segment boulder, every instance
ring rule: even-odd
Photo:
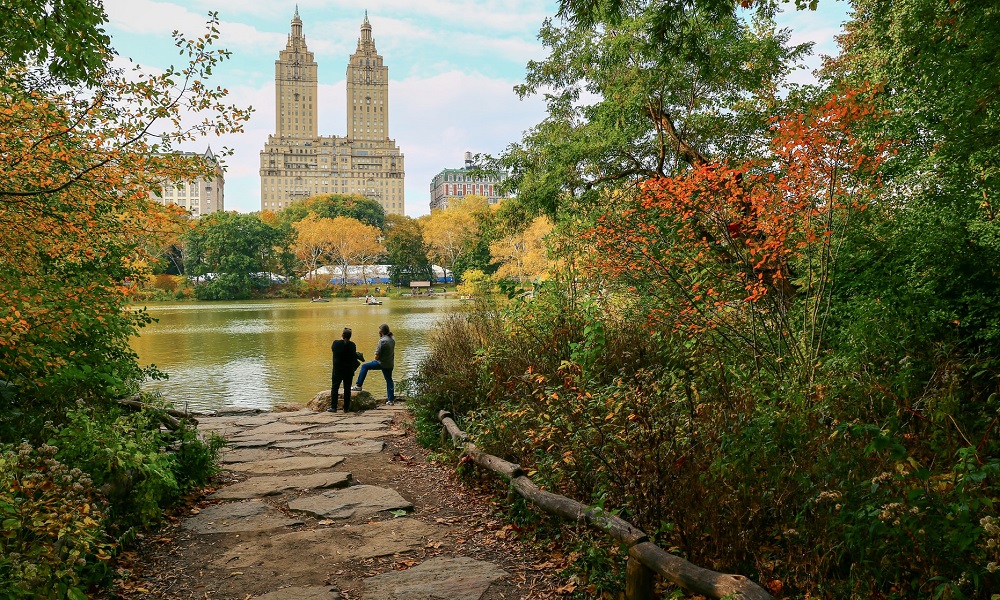
[[[367,391],[351,392],[351,408],[352,412],[362,411],[374,409],[378,404],[375,398]],[[324,411],[330,408],[331,390],[327,389],[319,392],[308,402],[307,407],[315,412]],[[341,394],[340,403],[338,409],[342,407],[342,396]]]

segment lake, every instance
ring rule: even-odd
[[[353,298],[320,303],[302,299],[224,302],[149,303],[147,310],[158,321],[142,329],[139,336],[131,341],[142,365],[153,364],[170,376],[166,381],[148,382],[144,389],[160,391],[176,408],[198,410],[234,407],[268,409],[279,402],[306,403],[317,392],[330,387],[332,360],[330,347],[346,325],[354,330],[352,339],[368,361],[373,359],[380,323],[388,324],[397,342],[393,378],[399,390],[399,381],[411,375],[428,351],[428,332],[447,315],[460,309],[460,300],[441,298],[429,299],[389,298],[380,306],[366,306],[361,299]],[[380,371],[368,374],[364,387],[377,397],[385,397],[385,383]]]

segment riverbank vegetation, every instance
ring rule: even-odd
[[[224,104],[226,90],[209,87],[206,78],[227,52],[211,48],[218,37],[216,17],[210,16],[203,36],[190,39],[175,33],[176,44],[189,63],[155,74],[110,68],[113,52],[101,25],[107,20],[99,3],[22,1],[5,8],[0,57],[0,275],[0,588],[5,598],[87,598],[107,590],[118,576],[119,557],[141,530],[213,473],[213,443],[200,440],[188,425],[172,422],[162,429],[163,414],[152,397],[144,399],[151,407],[127,413],[117,401],[135,395],[143,378],[159,376],[154,367],[141,367],[127,341],[150,319],[143,311],[128,307],[134,289],[149,273],[154,256],[150,233],[176,231],[177,213],[149,200],[149,190],[164,181],[185,180],[206,172],[206,165],[168,153],[180,143],[210,132],[239,132],[249,110]],[[191,116],[205,118],[189,126]]]
[[[651,535],[658,544],[704,567],[751,576],[779,598],[994,598],[1000,586],[997,504],[1000,487],[1000,356],[997,201],[998,107],[996,64],[998,11],[986,5],[963,2],[855,0],[838,55],[827,62],[816,85],[792,87],[785,78],[808,48],[791,44],[770,18],[778,3],[768,2],[563,2],[563,21],[549,21],[540,33],[550,58],[530,65],[522,94],[545,93],[550,115],[496,160],[519,195],[505,210],[524,231],[535,216],[547,216],[555,228],[545,236],[548,277],[479,300],[474,310],[439,329],[417,376],[415,405],[425,443],[436,441],[437,409],[450,409],[483,450],[518,463],[541,485],[618,513]],[[580,554],[587,597],[615,597],[622,582],[622,552]]]

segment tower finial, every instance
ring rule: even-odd
[[[365,10],[364,23],[366,25],[370,25],[368,17],[368,13],[367,9]]]
[[[296,2],[295,9],[294,18],[297,19],[299,19],[299,12],[297,3]]]

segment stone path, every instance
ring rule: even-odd
[[[492,563],[461,555],[451,524],[444,519],[417,519],[422,507],[408,500],[405,479],[393,487],[368,483],[379,465],[401,459],[386,452],[384,440],[405,433],[392,425],[394,412],[406,409],[398,404],[352,414],[300,411],[205,417],[199,418],[199,429],[224,436],[230,444],[220,458],[233,483],[217,490],[207,498],[214,501],[183,521],[183,528],[194,536],[198,552],[207,552],[200,580],[213,582],[191,591],[190,597],[284,600],[316,599],[419,600],[443,599],[481,600],[494,584],[501,585],[509,573]],[[397,557],[382,573],[358,572],[358,562],[380,557]],[[359,467],[359,472],[348,471],[344,465]]]

